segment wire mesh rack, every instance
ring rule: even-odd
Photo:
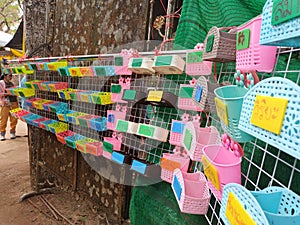
[[[248,190],[260,190],[268,186],[279,186],[287,188],[300,195],[300,164],[298,160],[278,149],[260,140],[256,139],[242,145],[245,152],[242,162],[242,183]],[[29,76],[28,80],[35,79],[53,81],[63,81],[68,82],[70,88],[86,90],[109,92],[111,89],[111,84],[117,84],[120,77],[125,79],[130,77],[130,89],[146,94],[151,90],[162,90],[165,92],[170,92],[178,96],[180,84],[189,84],[191,77],[184,75],[142,75],[134,74],[130,76],[78,77],[60,77],[57,72],[42,72],[36,71],[33,76]],[[122,106],[127,106],[126,120],[138,123],[145,123],[164,128],[170,130],[171,126],[172,120],[180,120],[183,113],[188,113],[192,116],[200,112],[184,110],[179,110],[176,106],[172,107],[160,107],[149,104],[143,99],[133,102],[117,103]],[[124,133],[123,142],[120,150],[132,156],[153,163],[159,163],[163,153],[173,152],[174,147],[167,142],[162,142],[128,133]],[[299,57],[300,49],[288,48],[278,48],[276,65],[273,73],[259,73],[260,78],[263,79],[274,76],[280,76],[291,80],[299,85],[300,79],[300,61]],[[36,91],[36,97],[59,101],[69,102],[69,109],[85,113],[103,116],[107,116],[107,110],[115,109],[116,104],[104,105],[76,101],[67,101],[58,98],[57,93],[52,92]],[[112,135],[112,131],[97,131],[70,123],[69,129],[87,137],[99,140]],[[212,195],[208,212],[205,216],[208,224],[218,225],[223,223],[220,218],[219,214],[220,210],[220,201]],[[220,71],[217,78],[219,82],[228,82],[233,83],[234,79],[235,67],[235,63],[225,63],[220,65]],[[220,121],[216,114],[208,113],[200,113],[202,119],[201,126],[206,126],[213,125],[222,133]],[[113,65],[113,58],[109,57],[91,61],[75,61],[70,63],[71,66]],[[56,114],[51,112],[34,109],[30,109],[40,115],[53,119],[57,119]],[[192,163],[189,170],[202,170],[201,163]]]

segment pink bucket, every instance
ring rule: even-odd
[[[234,153],[230,148],[228,149],[221,145],[208,145],[203,148],[203,152],[202,161],[205,175],[208,177],[208,185],[211,190],[220,201],[221,199],[224,186],[229,183],[234,183],[241,184],[241,156]]]

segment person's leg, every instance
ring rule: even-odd
[[[1,141],[5,140],[5,136],[7,123],[9,115],[9,112],[10,108],[6,106],[2,106],[4,107],[0,107],[0,141]]]
[[[10,119],[10,137],[11,139],[15,139],[16,137],[15,133],[16,133],[17,120],[18,122],[17,118],[16,118],[10,114],[9,113]],[[18,104],[17,102],[13,102],[12,104],[11,102],[11,109],[13,109],[18,108]]]

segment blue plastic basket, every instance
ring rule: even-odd
[[[67,146],[72,148],[75,149],[76,149],[76,141],[81,140],[86,138],[87,137],[77,134],[73,134],[75,135],[65,137],[66,144]]]
[[[293,82],[285,78],[274,77],[272,78],[268,78],[263,80],[256,85],[245,95],[241,113],[242,117],[241,115],[238,128],[246,132],[276,147],[298,159],[300,159],[300,114],[299,116],[300,108],[300,87]],[[261,128],[252,124],[251,125],[251,120],[252,112],[254,108],[254,103],[257,95],[267,96],[271,96],[276,98],[280,98],[287,99],[288,101],[284,117],[281,128],[280,134],[273,133],[267,130]]]
[[[250,135],[238,129],[238,126],[240,118],[242,107],[243,102],[245,94],[248,92],[248,89],[234,85],[228,85],[230,86],[225,86],[217,88],[214,91],[216,95],[216,97],[220,99],[226,106],[228,119],[228,125],[223,121],[221,119],[221,126],[230,137],[238,142],[248,142],[254,138]]]
[[[251,192],[260,205],[266,216],[269,222],[269,224],[276,225],[300,224],[300,197],[293,192],[287,189],[279,187],[269,187],[259,191],[255,191]]]
[[[274,26],[271,24],[272,16],[273,0],[267,0],[263,9],[262,19],[262,23],[260,35],[260,44],[279,46],[283,46],[298,47],[300,46],[300,17],[295,18]],[[292,7],[291,0],[289,3],[291,8],[284,8],[284,4],[282,4],[282,8],[278,8],[279,11],[277,11],[274,13],[281,11],[297,10],[296,7]],[[298,4],[300,3],[295,3]]]
[[[94,118],[90,120],[89,119],[90,127],[90,128],[98,131],[103,131],[107,130],[107,126],[106,124],[107,122],[106,117],[101,117],[103,118]]]
[[[237,204],[233,204],[233,199],[237,199],[241,206],[257,225],[269,225],[268,221],[264,213],[259,204],[253,195],[247,189],[242,186],[238,184],[231,183],[224,186],[220,212],[220,217],[225,225],[232,225],[228,219],[227,214],[226,216],[226,211],[231,212],[231,215],[237,215],[241,216],[241,210],[237,208]],[[246,218],[239,218],[236,216],[235,219],[244,221]],[[234,224],[239,224],[236,220]],[[281,225],[287,225],[286,223]]]

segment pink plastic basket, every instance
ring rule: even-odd
[[[184,88],[191,88],[192,90],[194,89],[195,85],[181,84],[180,85],[180,91],[177,104],[178,109],[187,110],[198,111],[202,111],[202,109],[194,102],[193,97],[193,91],[191,92],[190,97],[188,93],[185,93]],[[181,97],[181,96],[185,96],[186,97]]]
[[[185,173],[178,169],[175,169],[173,178],[171,186],[180,209],[182,213],[197,214],[206,214],[209,206],[210,197],[208,185],[205,177],[203,173],[199,172],[193,173]]]
[[[190,160],[188,157],[186,157],[179,155],[167,153],[163,153],[163,158],[162,156],[160,165],[162,169],[161,170],[161,179],[169,183],[171,183],[173,179],[173,173],[176,168],[177,168],[184,172],[187,172]]]
[[[250,72],[251,70],[255,70],[261,72],[271,72],[275,64],[277,47],[275,46],[265,46],[259,44],[262,19],[260,15],[247,23],[237,28],[238,31],[236,43],[237,44],[236,61],[236,69],[245,72]],[[243,43],[249,41],[249,45]],[[238,47],[241,46],[241,48]]]
[[[86,145],[86,153],[93,154],[91,155],[99,156],[103,155],[103,146],[102,142],[88,142]]]
[[[104,141],[105,141],[112,144],[113,146],[113,150],[116,151],[120,151],[122,142],[116,138],[112,137],[104,137]]]
[[[116,85],[121,85],[121,91],[118,93],[116,93],[112,92],[111,94],[111,98],[112,102],[121,103],[127,103],[127,101],[122,100],[123,95],[124,91],[124,90],[129,89],[130,89],[130,78],[126,83],[122,83],[124,82],[124,79],[122,78],[119,79],[119,84]]]
[[[114,110],[107,110],[107,129],[112,130],[114,131],[116,128],[116,126],[118,119],[123,120],[125,120],[126,114],[126,112]]]
[[[209,75],[211,74],[212,70],[212,62],[208,61],[203,61],[202,56],[203,51],[201,50],[192,50],[194,51],[187,52],[186,63],[186,74],[190,75],[190,76]]]
[[[177,120],[172,120],[172,124],[170,134],[169,143],[172,145],[178,146],[182,146],[181,141],[182,136],[184,127],[186,122]]]
[[[196,124],[192,122],[188,122],[190,123],[187,123],[184,129],[183,136],[181,142],[187,153],[193,161],[202,161],[202,157],[203,149],[206,145],[216,144],[221,142],[220,134],[216,128],[212,126],[204,128],[200,127]]]
[[[229,183],[236,183],[241,184],[241,155],[237,154],[230,149],[228,149],[222,145],[208,145],[203,148],[203,157],[202,162],[204,167],[204,171],[207,177],[209,178],[208,183],[209,187],[216,197],[221,201],[224,186]]]

